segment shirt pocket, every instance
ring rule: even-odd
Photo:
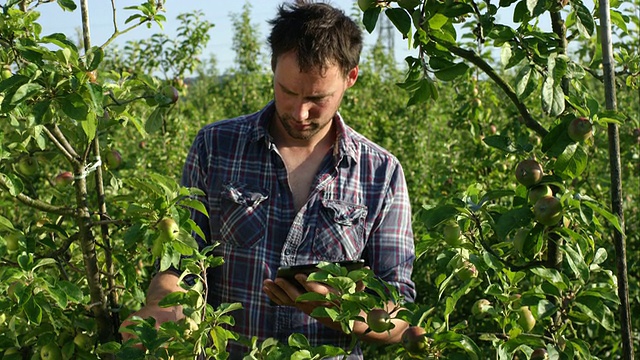
[[[268,197],[268,191],[245,184],[237,182],[229,182],[224,184],[221,193],[220,216],[220,234],[223,242],[233,246],[245,248],[250,248],[254,246],[263,239],[266,234],[266,225],[267,211],[265,201]]]
[[[321,203],[321,207],[312,248],[315,257],[320,260],[335,261],[360,259],[364,244],[365,222],[367,211],[367,206],[328,199],[323,199]]]

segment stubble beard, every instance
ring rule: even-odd
[[[310,126],[307,130],[301,131],[294,128],[290,123],[294,121],[289,116],[285,115],[284,116],[276,112],[275,114],[277,119],[283,127],[288,135],[292,138],[298,140],[308,140],[312,138],[327,126],[331,125],[331,121],[329,121],[324,124],[319,124],[315,122],[311,122]]]

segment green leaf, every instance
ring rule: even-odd
[[[593,259],[592,264],[598,265],[603,263],[607,259],[608,255],[606,249],[602,248],[598,248],[596,251],[596,252]]]
[[[527,9],[528,10],[531,17],[533,18],[537,17],[542,14],[545,10],[545,0],[525,0]]]
[[[437,99],[437,90],[434,85],[432,80],[428,78],[423,78],[419,83],[420,85],[418,89],[413,92],[406,106],[410,106],[427,102],[430,98]]]
[[[10,195],[15,196],[23,192],[24,188],[24,184],[20,178],[11,174],[6,174],[0,173],[0,177],[7,188],[6,189]]]
[[[453,18],[461,16],[466,14],[473,13],[474,11],[472,6],[466,3],[462,2],[455,2],[441,8],[441,13],[449,18]]]
[[[442,28],[449,20],[450,19],[446,16],[442,14],[435,14],[435,15],[431,17],[428,21],[429,25],[429,28],[436,30],[438,30]]]
[[[502,45],[501,49],[501,53],[500,57],[501,63],[505,68],[508,65],[512,56],[512,52],[511,45],[507,42],[506,42]]]
[[[34,297],[30,297],[26,302],[23,307],[23,309],[29,321],[36,324],[40,324],[42,317],[42,309],[40,305],[36,303]]]
[[[31,271],[33,271],[39,267],[45,266],[48,265],[53,265],[57,263],[58,262],[54,259],[50,258],[45,258],[37,260]]]
[[[516,93],[520,99],[525,99],[533,93],[537,89],[539,81],[539,74],[531,66],[527,64],[521,68],[517,76]]]
[[[619,298],[617,295],[616,289],[608,284],[604,284],[596,287],[591,287],[581,291],[577,294],[576,298],[579,298],[585,296],[598,298],[615,304],[619,304],[620,302]]]
[[[589,268],[585,263],[583,255],[579,252],[579,248],[575,249],[570,245],[566,245],[562,247],[562,248],[567,256],[566,257],[567,262],[569,266],[576,276],[577,276],[585,283],[589,282],[590,274]]]
[[[615,315],[601,300],[593,297],[580,297],[575,300],[575,304],[581,311],[583,313],[591,319],[595,321],[608,331],[615,331]]]
[[[451,205],[442,205],[421,212],[420,218],[428,230],[432,230],[439,225],[444,222],[453,218],[462,212],[456,207]]]
[[[98,124],[97,119],[94,112],[88,112],[85,119],[84,120],[80,122],[82,128],[84,132],[87,137],[87,141],[89,142],[93,140],[97,132],[97,128]]]
[[[55,300],[57,305],[62,309],[66,308],[68,304],[68,298],[64,290],[57,286],[53,286],[48,288],[48,291],[51,297]]]
[[[13,95],[10,102],[11,105],[16,105],[29,99],[33,97],[39,93],[43,88],[40,84],[34,83],[27,83],[20,86]]]
[[[561,121],[561,123],[551,129],[547,135],[543,138],[542,145],[542,151],[546,153],[550,157],[558,157],[564,152],[566,147],[575,142],[570,139],[567,132],[567,128],[570,121],[569,119]]]
[[[576,178],[583,173],[587,166],[588,156],[584,148],[584,146],[578,143],[574,143],[567,146],[561,155],[557,159],[556,163],[554,165],[554,169],[557,174],[572,179]]]
[[[198,211],[208,217],[208,213],[204,205],[201,201],[195,199],[185,198],[186,199],[181,199],[179,202],[180,205],[188,207],[194,209]]]
[[[554,117],[560,114],[564,111],[565,101],[564,97],[564,93],[562,89],[561,84],[556,83],[552,77],[547,77],[543,83],[542,92],[542,108],[545,113],[552,117]]]
[[[94,46],[87,52],[86,56],[86,60],[88,63],[86,70],[87,71],[92,71],[97,69],[104,58],[104,52],[101,47],[95,46]]]
[[[66,281],[61,281],[56,285],[64,291],[68,299],[76,303],[81,303],[83,300],[83,294],[80,288],[74,284],[70,282]]]
[[[385,10],[385,14],[387,17],[394,25],[404,37],[408,36],[408,35],[411,30],[411,18],[405,9],[401,8],[389,8]]]
[[[370,33],[375,29],[377,21],[381,11],[381,8],[377,6],[373,6],[366,10],[363,14],[363,21],[362,19],[363,25],[364,25],[366,30]]]
[[[59,103],[63,112],[68,116],[73,119],[82,121],[86,119],[89,111],[89,107],[84,98],[80,95],[76,93],[72,93],[65,96],[56,99]]]
[[[56,0],[58,4],[63,10],[68,11],[74,11],[77,7],[74,1],[72,0]]]
[[[482,141],[489,146],[503,151],[509,153],[517,153],[518,149],[517,147],[508,136],[498,135],[493,135],[487,136]]]
[[[548,282],[553,285],[558,289],[562,291],[567,289],[567,284],[561,273],[558,270],[547,268],[538,267],[531,269],[531,272],[541,277]]]
[[[0,215],[0,228],[13,230],[14,228],[12,222],[4,216]]]
[[[618,217],[605,209],[604,207],[599,204],[587,201],[582,203],[587,206],[597,213],[605,218],[612,225],[620,232],[622,233],[622,231]]]
[[[290,335],[288,339],[288,345],[299,349],[305,349],[310,347],[310,344],[308,340],[303,334],[299,333],[295,333],[291,335]]]
[[[158,304],[161,307],[169,307],[179,305],[184,305],[190,303],[188,302],[189,298],[188,293],[184,292],[172,292],[165,296]]]
[[[156,107],[147,120],[145,124],[145,131],[150,134],[151,134],[161,129],[164,121],[164,117],[165,109],[161,107]]]
[[[613,9],[610,10],[611,21],[613,25],[617,28],[622,30],[625,34],[629,33],[627,25],[627,23],[625,20],[625,16],[620,13],[620,12]]]
[[[581,1],[576,1],[571,3],[571,4],[575,11],[577,16],[577,26],[580,32],[587,38],[594,34],[595,27],[595,23],[594,19],[589,10]]]
[[[459,77],[464,75],[469,69],[468,65],[464,63],[459,63],[452,66],[435,72],[434,74],[439,80],[446,81],[451,81]]]
[[[496,234],[500,240],[505,240],[509,233],[514,230],[521,228],[531,223],[533,218],[533,214],[531,210],[528,206],[512,209],[502,214],[496,223]]]

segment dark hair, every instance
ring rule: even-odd
[[[272,50],[271,61],[272,68],[275,69],[278,57],[293,50],[297,54],[298,64],[301,71],[308,71],[314,69],[324,70],[328,65],[334,64],[339,66],[345,76],[352,69],[358,65],[363,44],[362,33],[357,24],[342,11],[324,3],[309,3],[302,0],[294,4],[283,4],[279,6],[277,16],[268,23],[273,27],[267,40]]]

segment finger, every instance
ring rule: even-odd
[[[281,287],[278,283],[268,279],[263,282],[263,290],[269,297],[274,302],[279,305],[291,305],[292,301],[287,294]]]
[[[326,295],[331,292],[336,292],[332,288],[328,286],[318,282],[312,281],[308,281],[308,276],[304,274],[296,274],[295,278],[307,291],[314,292],[318,293],[322,295]]]

